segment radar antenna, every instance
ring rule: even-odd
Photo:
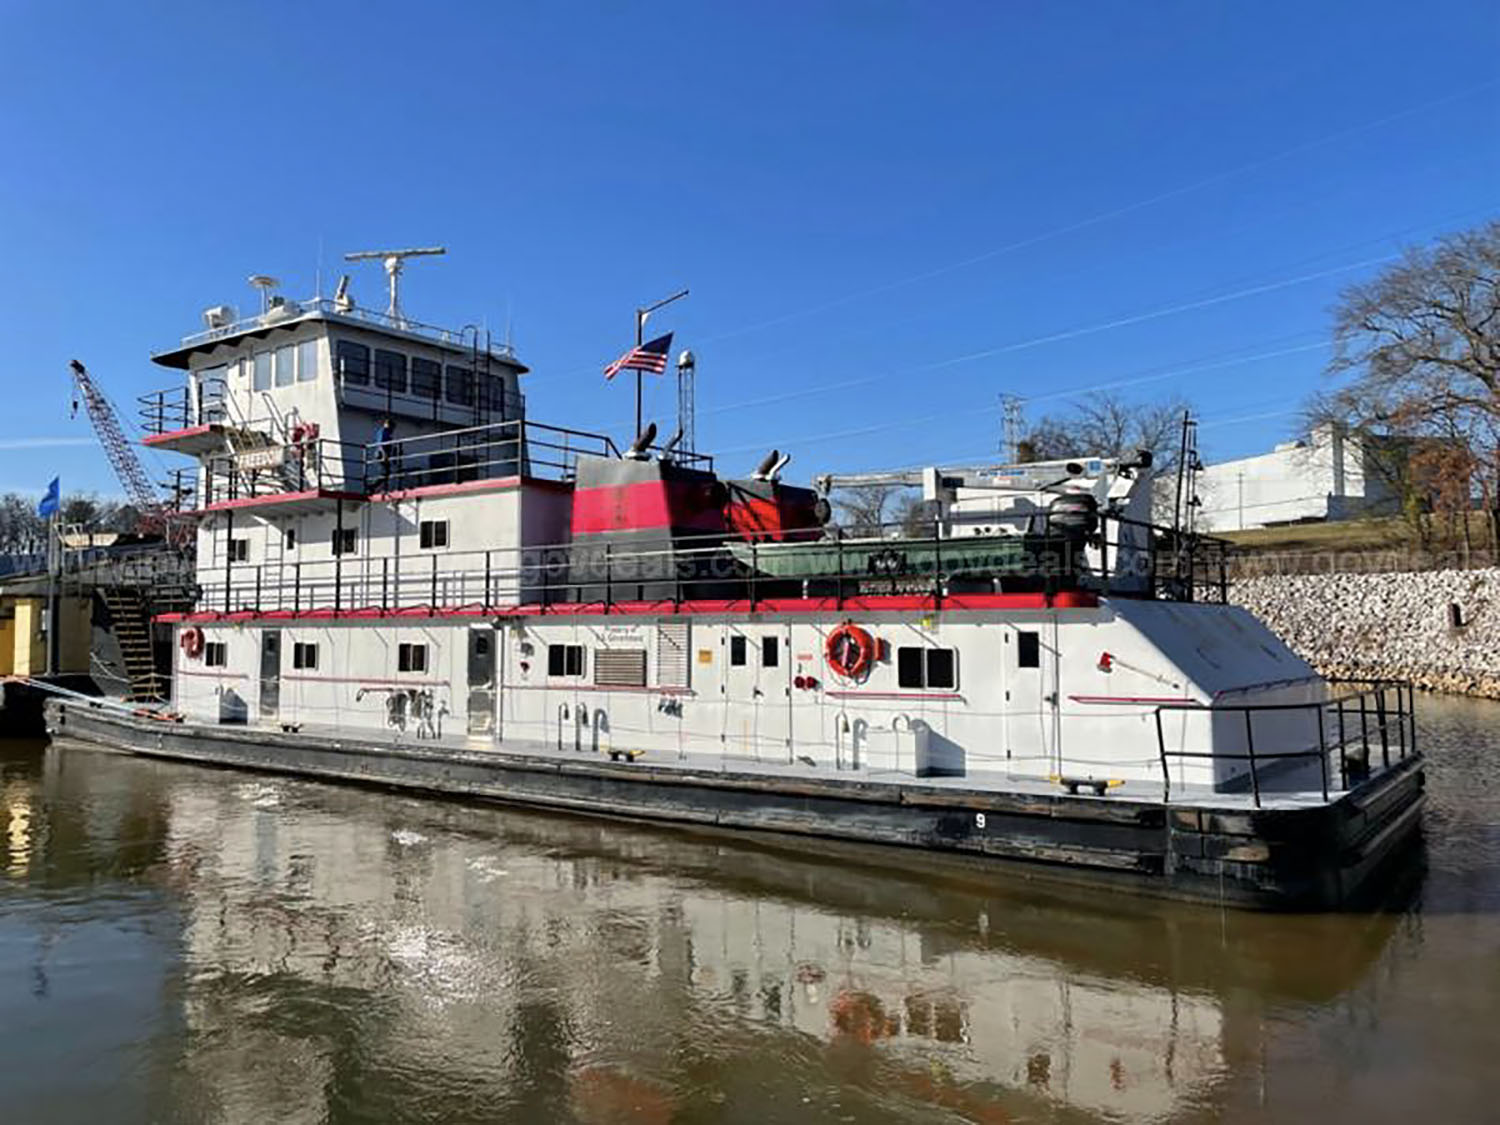
[[[387,316],[398,325],[404,323],[399,301],[399,278],[404,266],[404,260],[409,257],[443,255],[447,250],[443,247],[430,247],[393,250],[380,250],[346,253],[343,259],[350,262],[372,260],[381,260],[388,277],[389,289],[389,301]]]

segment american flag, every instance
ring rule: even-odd
[[[620,371],[625,369],[647,371],[662,375],[666,370],[673,334],[668,333],[633,348],[605,368],[604,373],[606,379],[612,379]]]

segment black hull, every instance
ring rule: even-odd
[[[914,859],[919,849],[970,865],[1001,863],[1043,876],[1178,898],[1273,910],[1350,909],[1379,891],[1377,873],[1415,841],[1420,825],[1424,778],[1420,756],[1410,756],[1329,805],[1230,812],[1185,803],[1015,793],[816,778],[783,778],[748,772],[652,767],[417,744],[395,746],[374,741],[164,722],[66,701],[47,706],[52,735],[80,739],[147,756],[399,788],[598,816],[620,817],[704,829],[777,833],[792,847],[799,836],[809,848],[831,839],[904,849]]]

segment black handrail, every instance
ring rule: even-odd
[[[1164,703],[1155,707],[1155,722],[1163,781],[1163,802],[1170,801],[1171,786],[1169,758],[1203,760],[1248,761],[1253,807],[1262,808],[1260,764],[1269,761],[1316,758],[1320,761],[1321,791],[1325,803],[1330,797],[1327,754],[1333,749],[1340,753],[1341,784],[1347,790],[1349,782],[1347,741],[1344,721],[1345,705],[1356,699],[1363,717],[1368,715],[1368,703],[1373,699],[1377,707],[1377,730],[1384,746],[1389,747],[1389,725],[1393,718],[1400,734],[1398,762],[1415,753],[1414,687],[1409,681],[1389,680],[1339,679],[1324,681],[1332,687],[1365,685],[1362,690],[1325,699],[1286,703]],[[1245,719],[1246,752],[1242,754],[1216,751],[1173,750],[1167,747],[1162,715],[1170,711],[1206,714],[1243,712]],[[1266,712],[1291,712],[1310,711],[1316,715],[1317,746],[1311,749],[1269,752],[1255,747],[1253,715]],[[1363,769],[1369,770],[1369,726],[1363,718],[1360,740]],[[1328,746],[1326,721],[1330,713],[1337,718],[1338,738],[1336,746]],[[1396,713],[1392,717],[1384,702],[1387,691],[1396,691]],[[1388,751],[1382,758],[1382,769],[1388,769],[1391,763]]]

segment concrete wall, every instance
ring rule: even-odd
[[[1295,650],[1326,675],[1411,678],[1419,687],[1500,699],[1500,568],[1485,569],[1373,574],[1316,574],[1260,577],[1238,581],[1231,589],[1231,599],[1256,613]],[[1453,624],[1451,606],[1458,606],[1459,624]]]

